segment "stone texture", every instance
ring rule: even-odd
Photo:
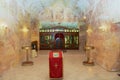
[[[82,22],[79,22],[79,49],[80,51],[84,51],[86,44],[87,39],[87,35],[86,30],[87,30],[87,26],[84,21],[80,21]]]
[[[18,33],[17,35],[15,30],[14,32],[14,27],[10,28],[12,27],[7,27],[4,31],[6,32],[4,33],[1,41],[0,42],[0,74],[2,74],[3,73],[11,67],[16,66],[18,64],[19,64],[20,59],[19,56],[19,51],[20,47],[19,43],[21,42],[19,42]]]
[[[104,68],[109,71],[119,71],[120,69],[120,44],[119,40],[120,42],[120,37],[117,35],[120,34],[120,31],[114,31],[114,32],[110,30],[105,31],[101,31],[98,29],[93,29],[93,33],[90,35],[92,36],[88,36],[88,41],[87,43],[91,45],[95,46],[96,51],[94,59],[95,59],[95,62]],[[111,26],[112,28],[112,25]]]

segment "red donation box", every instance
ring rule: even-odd
[[[50,78],[62,78],[63,76],[63,61],[62,54],[63,56],[62,51],[50,51],[49,54],[49,66]]]

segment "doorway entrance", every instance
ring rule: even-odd
[[[61,33],[56,33],[55,36],[55,48],[58,49],[64,49],[64,35]]]

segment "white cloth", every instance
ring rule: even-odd
[[[33,58],[37,56],[37,54],[36,50],[32,50],[32,56]]]

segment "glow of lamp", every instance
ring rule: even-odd
[[[84,16],[83,19],[86,20],[86,16]]]
[[[100,27],[98,28],[103,31],[107,31],[107,26],[103,25]]]
[[[24,32],[28,32],[30,30],[26,27],[25,27],[21,30]]]
[[[92,29],[88,29],[87,32],[87,33],[91,33],[92,31]]]
[[[3,39],[3,36],[5,36],[6,28],[7,30],[7,24],[3,23],[1,24],[0,25],[0,39]]]
[[[90,28],[86,31],[88,34],[89,35],[93,32],[91,28]]]

